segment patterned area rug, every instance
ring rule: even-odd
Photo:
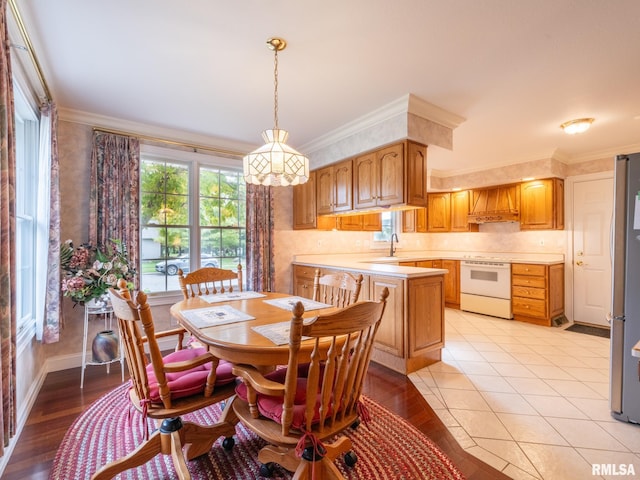
[[[336,460],[337,466],[347,479],[370,480],[465,479],[459,471],[438,447],[410,424],[364,396],[362,401],[368,409],[372,420],[346,432],[353,442],[358,461],[353,468],[347,467],[342,458]],[[128,388],[126,384],[115,389],[99,399],[77,418],[66,434],[57,452],[49,478],[57,480],[73,480],[88,479],[101,466],[132,451],[144,438],[141,417],[135,409],[131,408],[126,395]],[[222,439],[218,439],[209,453],[189,462],[189,468],[194,480],[260,479],[257,454],[265,442],[239,423],[236,428],[235,445],[230,452],[221,447]],[[115,478],[143,480],[177,479],[170,457],[159,455],[143,466],[126,472]],[[182,417],[183,419],[203,423],[215,423],[221,412],[219,404]],[[276,465],[272,479],[290,479],[293,475]],[[149,419],[148,424],[150,431],[155,427]]]

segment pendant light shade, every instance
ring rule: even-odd
[[[266,130],[262,133],[265,144],[247,155],[243,159],[243,169],[245,182],[253,184],[272,186],[291,186],[305,183],[309,177],[309,159],[285,143],[289,132],[278,128],[278,51],[283,50],[287,43],[278,37],[267,40],[267,46],[275,52],[274,73],[274,129]]]

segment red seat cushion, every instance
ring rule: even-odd
[[[203,392],[206,384],[206,380],[211,368],[211,362],[185,371],[172,373],[167,373],[166,377],[171,394],[171,399],[177,399]],[[206,353],[206,348],[197,348],[193,349],[185,349],[170,353],[163,358],[164,364],[190,360]],[[232,373],[232,364],[221,359],[216,370],[216,386],[226,385],[234,381],[235,377]],[[161,403],[158,384],[152,365],[150,363],[146,368],[150,391],[150,398],[153,403]]]
[[[304,430],[305,416],[306,398],[307,378],[299,375],[305,375],[308,369],[308,365],[301,365],[298,371],[297,383],[294,401],[292,427],[299,430]],[[280,424],[282,419],[283,403],[284,397],[280,396],[271,396],[257,393],[257,406],[261,415],[274,421]],[[286,368],[282,368],[264,375],[267,379],[284,384],[287,370]],[[247,394],[247,388],[244,383],[240,383],[236,388],[236,392],[239,398],[248,401]],[[318,394],[312,423],[317,423],[319,419],[319,396]]]

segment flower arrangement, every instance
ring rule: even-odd
[[[107,293],[108,288],[116,286],[119,279],[124,278],[128,283],[130,289],[133,285],[133,280],[136,274],[135,270],[129,265],[126,249],[120,240],[111,239],[104,251],[87,243],[74,248],[72,241],[68,240],[61,245],[60,254],[60,263],[62,274],[62,289],[64,296],[70,297],[74,302],[82,304],[92,299],[96,299]]]

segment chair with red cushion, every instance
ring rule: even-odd
[[[203,348],[179,349],[163,357],[156,338],[172,335],[183,336],[184,330],[180,328],[156,333],[150,307],[145,292],[139,292],[134,303],[124,281],[119,282],[120,291],[109,290],[114,313],[118,320],[119,329],[131,379],[130,402],[142,414],[146,426],[146,416],[156,420],[160,427],[131,453],[104,466],[92,476],[92,480],[110,479],[121,472],[142,465],[158,454],[171,455],[178,479],[191,479],[186,462],[208,452],[219,437],[224,436],[223,446],[229,450],[234,444],[233,437],[237,420],[232,409],[232,400],[227,402],[221,417],[215,425],[203,425],[182,421],[180,416],[229,399],[235,394],[235,380],[231,364],[219,360]],[[149,357],[145,351],[145,345],[148,349]]]
[[[244,381],[235,389],[238,395],[234,402],[234,410],[240,421],[269,444],[259,451],[258,459],[263,464],[260,473],[264,476],[270,476],[273,463],[277,463],[286,469],[295,473],[293,478],[330,480],[343,478],[333,461],[344,452],[347,465],[353,466],[358,458],[351,451],[351,442],[345,435],[330,443],[327,442],[354,424],[360,415],[366,419],[359,402],[363,384],[370,360],[374,338],[384,312],[389,289],[384,288],[378,302],[368,301],[360,302],[334,312],[303,321],[304,306],[299,301],[294,308],[290,327],[289,358],[287,366],[264,375],[257,368],[247,365],[235,365],[232,372]],[[301,347],[311,348],[310,362],[301,353]]]

